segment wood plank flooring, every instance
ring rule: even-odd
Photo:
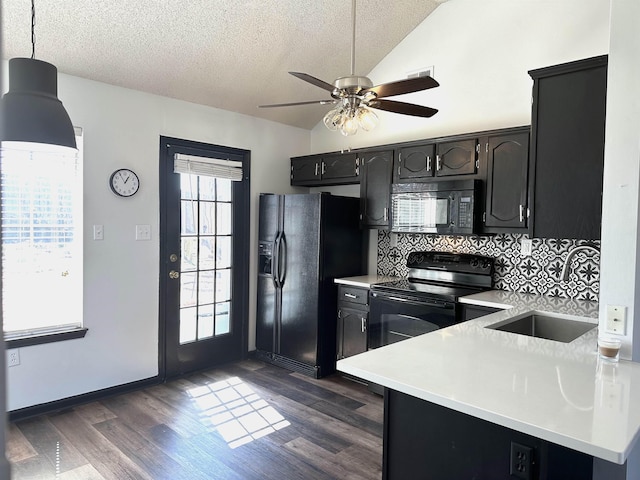
[[[289,479],[304,480],[377,480],[381,479],[383,403],[382,398],[369,392],[365,387],[336,375],[317,380],[257,361],[247,360],[187,376],[168,383],[105,399],[64,411],[15,422],[10,425],[7,446],[7,456],[12,465],[12,479],[103,480],[146,479],[153,480],[196,480],[200,479],[241,480]]]

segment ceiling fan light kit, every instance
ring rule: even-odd
[[[72,151],[77,149],[74,129],[68,114],[57,96],[57,68],[51,64],[34,58],[35,50],[35,8],[32,0],[32,58],[13,58],[9,60],[9,90],[2,98],[0,105],[0,138],[3,147],[33,150],[60,151]]]
[[[378,124],[378,116],[371,109],[377,109],[402,114],[428,118],[434,115],[439,110],[428,107],[386,99],[387,97],[405,94],[433,88],[440,85],[430,76],[420,76],[374,86],[371,80],[367,77],[355,75],[355,36],[356,0],[352,0],[352,20],[351,75],[338,78],[331,84],[305,73],[297,72],[288,72],[294,76],[329,92],[333,100],[324,100],[278,104],[264,105],[258,107],[263,108],[316,104],[332,104],[337,105],[324,116],[323,123],[329,130],[338,131],[347,136],[357,133],[359,127],[368,132]]]

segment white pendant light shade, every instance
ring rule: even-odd
[[[47,150],[60,148],[69,149],[77,149],[73,125],[62,103],[57,97],[57,68],[53,65],[43,61],[27,58],[14,58],[9,60],[9,89],[0,102],[0,138],[3,147],[15,148],[25,143],[34,144],[31,148]]]

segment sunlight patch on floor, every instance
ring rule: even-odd
[[[290,425],[288,421],[238,377],[234,377],[204,386],[195,387],[187,391],[202,412],[206,423],[211,426],[218,432],[231,448],[235,448],[267,435]]]

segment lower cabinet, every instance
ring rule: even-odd
[[[385,393],[383,455],[383,480],[429,479],[448,480],[472,479],[479,480],[510,480],[519,479],[542,480],[591,479],[593,472],[593,457],[535,437],[392,390],[386,389]]]
[[[337,351],[337,358],[338,360],[367,351],[368,345],[367,335],[369,306],[368,305],[368,288],[338,285]]]

